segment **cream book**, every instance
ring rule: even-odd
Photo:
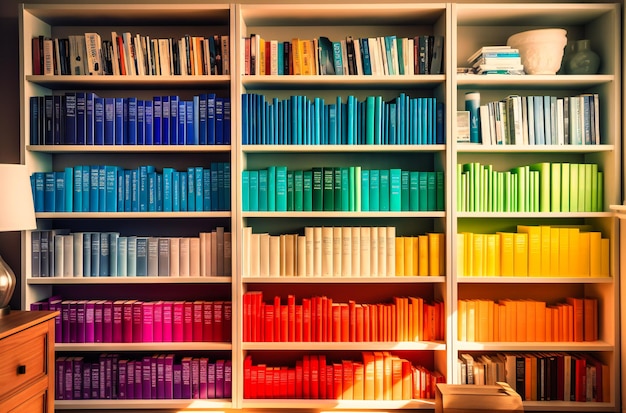
[[[351,275],[355,277],[359,277],[361,273],[360,269],[361,265],[361,260],[360,256],[361,252],[361,248],[360,244],[361,240],[361,234],[360,227],[352,227],[352,234],[351,238],[352,244],[352,270]]]
[[[280,236],[272,236],[267,233],[268,249],[268,276],[273,277],[279,277],[281,273],[281,253]]]
[[[242,242],[243,251],[246,251],[246,253],[242,255],[242,276],[246,277],[250,276],[251,270],[251,266],[250,255],[251,247],[252,227],[243,227]]]
[[[322,227],[314,227],[313,230],[313,277],[321,277],[322,275],[323,248],[322,244],[323,240],[323,234]]]
[[[250,277],[260,277],[260,234],[252,233],[250,239],[249,257],[250,261],[250,271],[248,275]]]
[[[342,258],[341,262],[342,266],[341,275],[344,277],[350,277],[353,275],[352,270],[352,227],[342,227],[341,231],[342,237]]]
[[[199,237],[191,237],[189,245],[189,259],[190,257],[189,273],[190,277],[200,277],[200,241]]]
[[[331,227],[325,226],[321,228],[322,234],[322,259],[321,263],[322,267],[321,277],[333,277],[334,270],[333,263],[333,259],[334,255],[333,250],[333,228]]]
[[[180,277],[180,238],[176,237],[172,237],[170,240],[170,272],[169,270],[170,277]]]
[[[296,276],[301,277],[306,277],[306,236],[296,235],[297,237],[296,241],[297,245],[296,260],[296,267],[297,269]]]
[[[190,277],[190,238],[186,237],[180,238],[180,262],[179,273],[180,277]]]
[[[342,277],[342,260],[343,256],[342,249],[342,227],[333,227],[333,243],[332,247],[333,255],[333,270],[332,277]]]
[[[377,251],[378,258],[377,261],[378,267],[377,272],[377,276],[384,277],[388,275],[387,272],[387,227],[377,227],[376,229],[378,238],[377,245],[378,250]]]
[[[387,243],[386,241],[387,249],[387,276],[395,276],[396,270],[396,263],[395,261],[396,257],[396,253],[395,248],[396,244],[395,240],[396,236],[396,228],[389,226],[387,229]]]
[[[360,277],[371,277],[370,264],[370,259],[371,237],[371,227],[360,227]]]
[[[287,234],[284,236],[285,248],[285,265],[284,276],[290,277],[294,277],[296,269],[295,264],[296,262],[295,258],[296,248],[296,234]]]
[[[271,254],[270,245],[270,235],[266,233],[259,234],[259,257],[260,261],[259,268],[259,277],[268,277],[272,275],[270,271],[270,261],[274,258]]]
[[[305,227],[306,249],[306,277],[312,277],[314,273],[314,250],[313,246],[314,242],[314,231],[313,227]]]
[[[370,277],[379,277],[378,271],[379,245],[378,227],[370,227],[370,252],[369,256],[370,260]]]

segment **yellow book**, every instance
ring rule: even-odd
[[[396,246],[395,250],[396,254],[395,259],[396,272],[395,273],[396,276],[404,276],[404,266],[405,262],[404,255],[405,249],[404,244],[405,242],[404,237],[397,237],[395,240],[395,246]]]
[[[294,38],[292,41],[293,65],[293,75],[302,75],[302,48],[300,39]]]
[[[466,276],[465,265],[466,258],[465,253],[465,234],[459,232],[456,237],[456,255],[455,253],[456,261],[456,273],[457,277],[461,277]]]
[[[590,232],[579,232],[579,248],[578,252],[579,256],[578,273],[577,271],[578,276],[583,277],[590,277]]]
[[[459,341],[467,341],[467,300],[458,300],[457,316],[458,338]]]
[[[483,275],[492,277],[497,275],[498,273],[496,269],[497,267],[497,261],[496,259],[498,255],[497,246],[497,242],[498,236],[495,234],[485,234],[485,274]]]
[[[442,276],[442,268],[440,268],[440,254],[441,238],[443,234],[433,233],[427,234],[428,238],[428,248],[429,274],[427,275],[434,276]]]
[[[392,400],[393,378],[393,371],[392,362],[395,357],[390,353],[385,351],[383,354],[384,376],[383,387],[383,400]]]
[[[477,300],[467,300],[466,305],[466,318],[467,328],[466,337],[468,342],[476,342],[476,314]]]
[[[601,241],[602,233],[593,231],[589,233],[590,240],[589,247],[589,255],[590,277],[599,277],[602,271],[601,266],[601,258],[602,252]]]
[[[541,230],[541,265],[540,276],[546,277],[550,276],[551,254],[550,249],[550,226],[540,226]]]
[[[265,45],[265,41],[263,38],[259,38],[259,75],[265,75],[266,69],[265,71],[266,64]]]
[[[465,263],[464,268],[465,276],[473,276],[473,238],[474,234],[469,232],[464,233],[465,237]]]
[[[439,271],[438,275],[443,277],[446,273],[446,256],[445,233],[437,233],[437,237],[439,249],[438,250],[438,254],[439,266],[438,264]]]
[[[415,238],[413,237],[404,237],[404,276],[413,276],[417,274],[413,267],[414,246],[413,246]]]
[[[568,277],[575,277],[579,276],[580,272],[581,260],[580,239],[580,231],[578,227],[568,228],[569,242],[569,272]]]
[[[550,227],[550,277],[556,277],[560,275],[559,270],[560,261],[559,254],[560,248],[559,235],[560,233],[559,228]]]
[[[524,233],[528,234],[528,276],[533,277],[541,276],[541,264],[542,266],[541,255],[542,251],[541,244],[541,228],[538,226],[518,225],[516,230],[520,233]]]
[[[502,272],[501,269],[501,238],[498,234],[494,234],[495,238],[495,265],[494,276],[500,276]]]
[[[353,362],[353,400],[364,400],[364,364],[360,362]]]
[[[475,276],[485,276],[485,268],[483,259],[485,251],[485,234],[474,234],[473,239],[473,265],[472,274]]]
[[[311,40],[300,40],[301,50],[301,60],[302,64],[301,65],[302,75],[310,75],[314,73],[312,73],[313,67],[313,60],[312,62],[313,55],[312,48],[313,50],[313,45]]]
[[[414,275],[421,275],[419,269],[420,271],[420,265],[422,265],[422,258],[420,255],[420,247],[419,236],[415,236],[413,240],[413,264],[412,262]]]
[[[559,271],[558,275],[562,277],[567,277],[570,273],[569,267],[570,263],[569,242],[569,228],[559,228]]]
[[[362,356],[364,368],[364,392],[364,400],[375,400],[375,359],[374,352],[363,352]]]
[[[521,277],[528,277],[528,234],[522,233],[513,233],[514,245],[514,257],[513,261],[514,265],[514,276]]]
[[[501,276],[508,277],[514,276],[514,244],[513,233],[498,232],[497,234],[500,236],[501,256]]]
[[[601,267],[600,276],[603,277],[609,277],[610,275],[609,261],[610,257],[609,244],[609,239],[605,238],[601,238],[601,260],[600,265],[601,263],[600,269]]]

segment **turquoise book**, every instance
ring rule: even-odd
[[[188,167],[187,170],[187,211],[195,211],[196,209],[195,203],[196,199],[196,193],[195,182],[196,184],[195,175],[195,167]]]
[[[313,211],[322,211],[324,206],[323,203],[323,169],[320,167],[313,167],[312,170],[312,203]]]
[[[203,210],[206,211],[212,211],[212,199],[213,195],[212,193],[211,176],[211,172],[210,168],[202,168],[202,190],[203,194],[202,198]]]
[[[323,211],[333,211],[335,206],[334,195],[334,167],[324,167],[322,170],[322,175],[323,185],[322,193]]]
[[[370,184],[369,188],[370,192],[369,201],[369,211],[380,211],[380,196],[379,181],[380,183],[379,177],[380,175],[379,170],[373,169],[369,171],[369,184]]]
[[[286,176],[286,211],[294,211],[295,197],[295,189],[294,171],[287,171]]]
[[[180,186],[180,190],[179,194],[180,200],[180,211],[184,212],[188,211],[188,175],[187,171],[179,171]]]
[[[259,170],[250,170],[249,173],[249,211],[259,211]]]
[[[384,169],[379,170],[379,210],[385,212],[390,210],[390,170]]]
[[[348,167],[341,167],[341,211],[350,211],[350,171]]]
[[[369,170],[362,170],[361,173],[361,210],[366,212],[370,210],[369,203],[370,205],[369,199],[370,195],[369,188],[370,184],[369,183]]]
[[[276,185],[277,187],[276,178],[276,166],[269,166],[267,170],[267,211],[276,211],[276,202],[277,190]]]
[[[313,209],[313,178],[313,174],[310,170],[308,171],[303,171],[303,211],[312,211]]]
[[[402,211],[401,183],[401,179],[402,173],[401,169],[394,168],[389,170],[389,211]]]
[[[304,202],[303,195],[303,170],[297,170],[293,172],[294,188],[294,201],[293,206],[294,204],[293,211],[303,211],[303,200]]]
[[[418,203],[419,207],[418,206],[418,211],[428,211],[428,201],[427,182],[427,178],[428,172],[420,172],[418,176],[419,177],[418,182],[418,187],[419,199]]]
[[[432,171],[426,172],[427,178],[427,211],[436,211],[436,191],[437,187],[436,182],[436,173]]]
[[[336,166],[333,170],[334,192],[333,197],[334,195],[334,211],[342,211],[342,183],[341,172],[342,168]]]
[[[74,176],[73,167],[66,167],[64,170],[64,185],[65,191],[64,189],[65,202],[64,200],[65,208],[65,212],[72,212],[73,210],[74,186],[73,182]]]
[[[410,202],[409,204],[410,198],[409,188],[410,172],[408,171],[404,171],[404,169],[401,173],[401,185],[400,189],[401,193],[401,211],[410,211]]]
[[[106,170],[105,165],[100,165],[98,168],[98,202],[99,200],[98,211],[101,212],[105,212],[107,207],[106,202]],[[57,192],[57,202],[59,201]]]
[[[83,201],[82,186],[82,166],[76,166],[72,169],[73,177],[73,203],[72,210],[75,212],[83,212],[82,201]],[[41,184],[34,187],[39,187],[43,189],[43,176],[41,173]],[[40,211],[41,209],[38,205],[35,211]],[[38,199],[37,195],[34,199]],[[42,190],[41,195],[44,195]],[[39,204],[42,205],[42,202]]]
[[[258,211],[268,211],[268,169],[263,169],[258,171]]]
[[[203,167],[194,167],[194,174],[195,182],[194,186],[195,194],[195,211],[204,211],[204,190]],[[157,195],[159,192],[157,189]]]
[[[181,173],[178,171],[174,171],[172,175],[172,211],[177,212],[181,211],[180,206],[181,198],[180,194],[181,192],[180,181],[180,177]]]
[[[365,143],[369,145],[374,144],[375,126],[375,96],[369,96],[366,98],[365,121]]]
[[[223,207],[223,211],[230,211],[232,207],[231,202],[231,166],[230,162],[223,162],[224,183],[222,189],[221,198],[224,198]]]
[[[250,188],[250,171],[244,170],[242,173],[242,186],[241,190],[242,198],[242,211],[250,211],[250,198],[249,194]]]
[[[275,210],[281,212],[288,211],[288,175],[286,166],[277,166],[275,169]],[[293,196],[293,189],[291,193]]]
[[[117,178],[118,166],[105,165],[105,172],[106,186],[105,193],[106,205],[105,212],[117,212]]]
[[[419,200],[419,178],[420,172],[416,171],[409,171],[409,211],[420,211]]]
[[[173,208],[172,197],[172,177],[174,169],[170,167],[165,167],[162,169],[163,181],[163,212],[172,212]]]
[[[83,165],[82,168],[82,212],[90,212],[90,166],[86,165]]]

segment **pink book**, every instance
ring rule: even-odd
[[[192,341],[197,342],[203,342],[203,312],[204,302],[199,300],[192,302],[193,309],[192,312]]]
[[[133,342],[133,330],[134,326],[133,315],[133,306],[138,301],[134,300],[125,300],[122,305],[122,342],[127,343]],[[114,312],[115,310],[115,302],[114,304]]]
[[[213,338],[213,301],[203,301],[203,335],[202,337],[204,342],[210,342],[214,341]]]
[[[123,332],[124,306],[125,300],[117,300],[113,302],[112,327],[112,333],[111,342],[119,343],[123,342]]]
[[[97,300],[94,305],[94,343],[103,343],[103,320],[104,300]]]
[[[157,301],[153,302],[153,306],[152,325],[153,325],[152,340],[154,342],[163,342],[163,301]]]
[[[118,399],[128,399],[127,388],[128,364],[128,360],[122,359],[118,363]]]
[[[224,360],[216,360],[215,377],[215,398],[220,399],[224,397]]]
[[[223,308],[223,342],[231,342],[232,338],[232,302],[225,300]]]
[[[207,385],[208,368],[209,360],[205,357],[199,357],[199,399],[205,399],[209,396],[207,396],[208,388],[207,390],[208,384]]]
[[[142,310],[141,324],[142,332],[140,337],[142,342],[153,342],[154,340],[153,334],[154,330],[154,302],[142,302]]]
[[[189,301],[185,301],[183,307],[183,340],[181,341],[188,342],[193,342],[193,302]]]
[[[223,342],[223,313],[224,303],[221,301],[215,301],[213,307],[213,341],[218,342]]]
[[[162,342],[173,342],[173,307],[174,303],[170,301],[164,301],[162,307]]]
[[[216,367],[215,363],[210,363],[208,364],[207,375],[207,398],[210,399],[214,399],[216,396],[215,384],[216,378],[215,371]]]
[[[97,301],[95,300],[90,300],[86,302],[85,309],[85,343],[95,343],[95,309]]]
[[[184,311],[184,301],[177,301],[173,303],[172,318],[172,342],[183,342],[183,329],[184,325],[183,321]]]
[[[174,354],[168,354],[165,358],[165,365],[164,388],[164,399],[174,399],[174,390],[173,392],[174,384]]]
[[[85,316],[87,300],[80,300],[75,302],[76,312],[76,318],[75,341],[77,343],[85,343]]]
[[[143,317],[143,301],[135,301],[132,305],[132,342],[141,342],[145,341],[143,337]]]
[[[113,307],[113,301],[107,299],[103,304],[103,312],[102,335],[102,342],[109,343],[113,342],[113,326],[114,322]]]

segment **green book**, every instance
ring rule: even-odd
[[[294,199],[293,204],[294,206],[293,211],[303,211],[303,170],[297,170],[293,172],[294,194]]]
[[[445,177],[443,171],[436,171],[436,211],[444,211],[445,207]],[[490,185],[492,185],[492,181],[489,178]]]
[[[598,207],[598,164],[592,164],[592,170],[591,175],[592,173],[591,184],[591,212],[599,212],[600,210]]]
[[[255,170],[251,170],[249,173],[249,211],[259,211],[259,171]]]
[[[570,202],[570,212],[580,212],[578,201],[579,195],[579,164],[570,164],[570,180],[569,184],[570,192],[569,196]]]
[[[355,166],[354,171],[355,174],[354,179],[354,184],[355,192],[354,190],[355,211],[361,211],[361,175],[362,167],[360,166]]]
[[[551,163],[551,212],[561,212],[561,202],[560,204],[561,196],[561,163]]]
[[[246,170],[245,169],[242,173],[242,211],[250,211],[249,194],[250,189],[249,184],[249,178],[250,172]]]
[[[570,188],[570,172],[571,168],[569,163],[562,163],[561,166],[561,210],[564,212],[570,212],[571,210],[570,201],[571,195]]]
[[[347,167],[341,167],[341,206],[340,211],[350,211],[350,169]]]
[[[323,168],[319,167],[313,167],[312,170],[312,203],[313,211],[323,211]]]
[[[410,172],[402,170],[401,175],[401,211],[410,211],[410,193],[409,188]]]
[[[464,176],[461,164],[456,164],[456,180],[457,184],[456,199],[456,210],[460,212],[465,210],[465,206],[463,202],[464,196],[466,189],[463,183],[463,176]],[[412,181],[410,177],[410,188],[412,188]],[[413,174],[413,172],[410,173]]]
[[[287,171],[287,201],[286,210],[289,211],[294,211],[295,207],[294,208],[295,198],[295,193],[294,186],[295,188],[294,178],[294,171]]]
[[[598,176],[597,183],[597,207],[600,212],[604,211],[604,189],[603,184],[604,180],[603,177],[604,175],[602,171],[598,171],[597,178]]]
[[[276,166],[269,166],[267,170],[267,211],[276,211],[276,198],[277,194],[276,185],[277,187],[276,178]]]
[[[322,194],[323,210],[326,211],[333,211],[335,206],[334,195],[334,168],[330,167],[324,167],[322,170],[322,180],[323,190]],[[315,171],[314,173],[314,181],[315,179]]]
[[[416,171],[409,171],[409,211],[419,211],[419,178],[420,172]]]
[[[389,211],[401,211],[401,177],[402,173],[401,169],[394,168],[389,170]]]
[[[592,196],[593,166],[592,164],[584,164],[585,168],[585,182],[584,187],[585,191],[584,200],[585,198],[584,208],[584,212],[592,212],[592,204],[591,200]],[[597,171],[597,165],[595,170]]]
[[[428,172],[420,172],[419,175],[418,187],[419,195],[419,211],[428,211],[428,197],[427,186]]]
[[[578,212],[585,212],[585,198],[584,200],[585,194],[585,164],[578,164],[578,185],[579,183],[578,190]]]
[[[258,170],[258,205],[259,211],[268,211],[268,169]]]
[[[541,162],[541,163],[530,164],[530,170],[539,172],[539,212],[550,212],[550,196],[551,176],[550,174],[551,164],[547,162]]]
[[[526,187],[527,181],[527,177],[525,172],[525,168],[522,166],[520,167],[516,167],[512,169],[513,174],[517,177],[517,183],[516,192],[517,196],[516,211],[519,212],[526,212],[525,206],[526,206],[527,191]]]
[[[369,211],[369,195],[370,197],[369,188],[369,170],[362,170],[361,173],[361,211]]]
[[[380,211],[380,204],[379,202],[380,198],[379,181],[380,183],[379,176],[379,170],[371,169],[373,170],[369,170],[369,182],[370,186],[369,188],[370,192],[369,203],[369,211]]]
[[[380,169],[379,172],[379,210],[384,212],[390,210],[390,171],[387,169]]]
[[[349,168],[349,211],[355,211],[356,206],[355,195],[355,168],[357,167],[352,166],[350,167]]]
[[[313,206],[313,200],[312,202],[313,197],[312,195],[313,191],[312,189],[313,185],[312,180],[313,180],[312,175],[312,171],[303,171],[303,211],[312,211]]]
[[[503,194],[504,194],[503,207],[503,212],[512,212],[511,206],[512,192],[512,175],[510,171],[504,171],[503,174],[503,185],[504,189]]]
[[[333,169],[334,178],[333,176],[334,184],[334,211],[342,211],[342,187],[341,168],[337,167]]]
[[[275,171],[275,210],[278,211],[283,212],[288,210],[287,206],[288,202],[287,190],[288,190],[287,170],[287,166],[276,166]]]
[[[436,191],[437,187],[436,180],[436,174],[433,170],[427,173],[427,211],[436,211]]]

